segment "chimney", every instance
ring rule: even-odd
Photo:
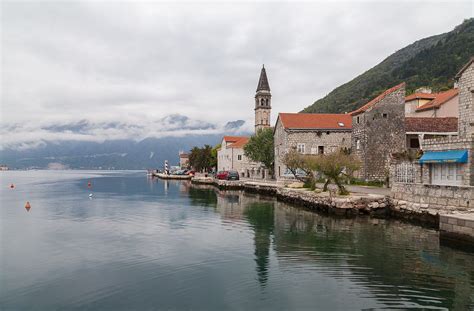
[[[417,89],[416,88],[415,93],[418,93],[431,94],[432,92],[431,88],[425,87],[421,87]]]

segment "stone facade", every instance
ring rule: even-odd
[[[461,164],[462,176],[462,180],[461,185],[464,186],[474,185],[474,181],[473,158],[472,150],[474,150],[474,139],[455,137],[447,137],[445,138],[441,138],[428,140],[424,140],[423,145],[423,149],[425,152],[432,151],[459,150],[468,150],[469,155],[468,158],[468,163]],[[430,172],[433,164],[421,164],[421,169],[423,172],[422,178],[422,182],[427,184],[431,184]]]
[[[459,90],[459,127],[459,136],[462,138],[472,138],[474,131],[474,105],[473,101],[474,93],[474,57],[463,67],[456,77]]]
[[[424,210],[428,210],[434,213],[449,213],[455,211],[474,212],[474,162],[473,115],[474,105],[473,101],[474,79],[474,67],[472,59],[460,72],[457,76],[459,91],[459,112],[458,125],[459,135],[455,137],[449,137],[433,139],[425,139],[422,143],[422,148],[425,153],[430,152],[464,150],[468,151],[467,163],[448,163],[450,162],[417,164],[416,175],[416,180],[411,183],[394,182],[392,186],[392,195],[395,205],[402,208],[408,207]],[[444,181],[437,179],[437,175],[433,174],[435,165],[437,170],[442,167],[446,176],[451,175],[454,179]],[[441,185],[445,183],[454,185]],[[455,174],[451,173],[452,168]]]
[[[384,181],[388,176],[391,153],[404,151],[406,146],[405,127],[405,85],[401,84],[385,92],[366,105],[351,113],[353,130],[352,139],[352,152],[361,160],[361,169],[357,172],[356,176],[367,181],[372,180],[379,180]]]
[[[279,117],[275,126],[274,135],[275,161],[275,175],[277,180],[283,178],[287,168],[283,163],[283,160],[285,156],[291,148],[297,149],[299,145],[304,145],[304,154],[314,154],[329,153],[337,151],[343,148],[350,149],[351,145],[351,131],[350,127],[341,129],[333,128],[317,128],[297,129],[285,126]]]

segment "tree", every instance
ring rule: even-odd
[[[302,181],[306,181],[307,178],[302,177],[297,171],[303,171],[310,179],[313,175],[313,171],[308,165],[309,162],[307,156],[304,155],[298,152],[294,149],[292,149],[283,157],[283,163],[294,176],[296,180]]]
[[[211,160],[210,162],[211,168],[217,168],[217,157],[218,149],[222,148],[220,143],[216,145],[212,148],[211,153]]]
[[[356,157],[341,150],[330,154],[324,155],[313,156],[311,160],[306,164],[314,170],[320,172],[326,179],[323,189],[323,191],[327,191],[329,183],[332,181],[336,184],[339,190],[339,194],[344,195],[350,194],[349,193],[342,183],[348,178],[360,167],[360,163]]]
[[[259,130],[255,135],[251,136],[248,142],[244,147],[244,153],[246,157],[255,162],[260,162],[264,164],[265,168],[269,169],[271,174],[273,174],[274,154],[273,128],[265,128]]]
[[[344,150],[339,151],[325,155],[303,155],[293,149],[285,155],[283,162],[287,167],[295,176],[298,180],[303,181],[313,189],[314,189],[316,181],[314,172],[318,172],[326,178],[326,181],[322,190],[326,192],[331,181],[334,181],[338,188],[341,195],[345,195],[349,193],[343,184],[360,166],[359,162],[354,156],[349,154]],[[301,178],[297,173],[298,169],[306,173],[306,178]]]
[[[212,147],[209,145],[205,145],[203,148],[195,147],[192,148],[190,152],[189,158],[189,162],[190,164],[195,170],[200,171],[210,171],[213,166]]]

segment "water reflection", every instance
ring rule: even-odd
[[[365,289],[364,297],[376,299],[386,307],[393,308],[416,307],[443,307],[463,310],[474,306],[474,275],[473,254],[455,250],[439,245],[439,232],[392,220],[364,218],[334,218],[300,209],[267,198],[235,191],[218,191],[211,188],[204,188],[191,187],[193,201],[202,204],[209,198],[212,206],[215,206],[213,193],[217,199],[217,210],[223,219],[246,220],[254,232],[254,252],[258,282],[264,287],[268,280],[270,251],[272,246],[276,254],[280,269],[291,271],[308,271],[313,270],[335,279],[350,279]]]
[[[181,181],[164,181],[147,178],[141,173],[64,172],[13,173],[0,187],[1,209],[0,225],[1,237],[0,309],[39,309],[44,310],[68,308],[110,310],[121,309],[198,309],[209,310],[242,309],[250,310],[265,309],[301,310],[438,308],[466,310],[474,307],[474,253],[448,248],[439,243],[438,232],[398,222],[363,218],[336,218],[317,214],[279,202],[272,198],[235,191],[220,191],[208,186],[197,186]],[[23,208],[28,198],[35,213],[26,214]],[[14,192],[8,187],[13,181],[17,186]],[[93,200],[87,199],[90,192],[94,194]]]
[[[263,286],[265,286],[267,280],[270,248],[271,244],[271,235],[273,234],[274,224],[274,208],[272,203],[264,203],[256,202],[246,205],[244,213],[245,217],[254,230],[255,260],[257,266],[256,268],[259,282]]]

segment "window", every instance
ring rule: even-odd
[[[431,165],[431,183],[438,185],[461,185],[462,183],[463,175],[462,164],[454,163],[435,163]]]
[[[340,127],[344,127],[346,125],[342,122],[338,122],[338,126]]]
[[[242,159],[242,155],[238,155],[237,160],[241,161]]]
[[[386,119],[387,117],[388,119],[388,114],[387,113],[383,113],[382,116],[382,117]]]
[[[357,116],[357,121],[356,121],[358,125],[360,122],[360,118],[361,117]]]
[[[324,154],[324,146],[318,146],[318,154]]]
[[[420,144],[418,138],[410,138],[410,148],[417,149],[421,148],[420,147]]]
[[[306,153],[305,152],[305,144],[303,143],[298,143],[297,146],[297,152],[301,153],[302,154]]]
[[[415,171],[416,173],[415,165],[411,163],[402,163],[395,166],[395,180],[396,182],[407,183],[414,183],[415,181]]]
[[[360,150],[360,139],[357,139],[356,142],[356,150]]]

